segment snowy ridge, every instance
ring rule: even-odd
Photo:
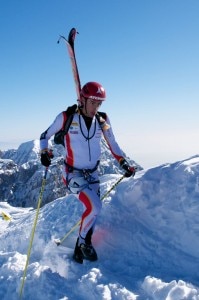
[[[184,299],[193,300],[199,299],[199,281],[198,268],[199,258],[198,245],[199,218],[198,220],[199,200],[198,178],[199,174],[199,157],[195,156],[189,159],[172,164],[168,164],[151,169],[139,171],[134,178],[124,179],[110,195],[103,201],[103,208],[98,220],[93,243],[98,253],[99,259],[96,263],[85,261],[83,266],[73,262],[71,258],[77,235],[77,230],[65,240],[64,246],[56,246],[53,239],[63,237],[79,219],[82,211],[82,206],[73,195],[60,198],[47,204],[41,208],[35,235],[23,293],[23,299],[38,300],[42,299],[99,300],[132,300],[180,300]],[[36,212],[31,208],[15,208],[4,202],[0,202],[0,210],[4,211],[12,217],[11,222],[0,220],[0,285],[0,299],[18,299],[19,291],[28,249],[29,239]],[[101,190],[102,196],[121,175],[114,174],[112,175],[103,175],[101,179]]]

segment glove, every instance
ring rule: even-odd
[[[126,160],[124,158],[120,163],[121,168],[125,171],[125,172],[124,176],[126,177],[130,177],[135,175],[136,171],[136,167],[130,166]]]
[[[49,167],[51,163],[51,160],[54,156],[51,149],[50,152],[47,148],[47,150],[42,150],[41,155],[41,164],[46,167]]]

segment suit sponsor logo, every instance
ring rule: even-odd
[[[71,126],[77,126],[78,128],[79,124],[77,122],[73,122],[72,121]]]

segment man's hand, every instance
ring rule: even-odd
[[[130,177],[135,175],[136,171],[137,168],[129,165],[127,161],[124,159],[120,162],[121,169],[122,168],[125,172],[124,176],[126,177]]]
[[[44,149],[46,150],[42,150],[41,153],[41,164],[46,167],[49,167],[51,163],[51,160],[54,156],[52,152],[52,150]]]

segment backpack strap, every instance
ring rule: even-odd
[[[77,106],[75,103],[75,105],[68,107],[66,111],[62,112],[66,115],[66,120],[64,125],[61,130],[57,132],[54,136],[54,140],[55,144],[62,144],[64,147],[64,137],[68,132],[68,131],[73,119],[73,117],[77,110]]]
[[[105,112],[97,112],[96,117],[100,126],[103,132],[104,131],[105,131],[109,129],[110,127],[111,126],[106,123],[107,116]]]
[[[75,103],[73,106],[69,106],[65,112],[63,113],[65,113],[67,117],[66,121],[64,125],[63,131],[64,135],[66,135],[71,124],[73,119],[74,114],[77,112],[77,106]]]

